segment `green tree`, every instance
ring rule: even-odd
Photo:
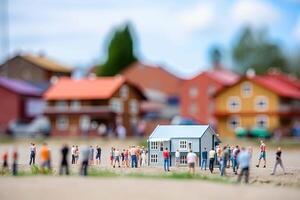
[[[134,62],[138,60],[137,59],[134,52],[134,39],[132,35],[131,28],[130,24],[125,24],[127,25],[117,28],[113,33],[107,49],[107,58],[104,64],[98,67],[97,70],[97,75],[100,76],[113,76],[120,73],[121,71]]]
[[[242,30],[242,33],[237,42],[233,47],[232,52],[233,59],[235,63],[235,68],[237,72],[244,73],[249,68],[254,69],[258,74],[262,74],[266,72],[271,67],[280,69],[281,71],[288,72],[289,70],[287,67],[287,60],[282,52],[280,46],[273,42],[268,39],[267,35],[265,30],[255,31],[251,30],[248,26]]]

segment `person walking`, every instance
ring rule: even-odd
[[[81,151],[81,160],[80,175],[85,176],[89,175],[88,174],[88,164],[90,156],[89,153],[90,155],[90,148],[89,150],[88,146],[86,146],[82,148]]]
[[[65,144],[61,150],[62,159],[61,162],[59,173],[61,175],[63,175],[64,168],[65,170],[66,175],[69,175],[69,171],[68,158],[69,148],[67,144]]]
[[[207,159],[208,153],[205,147],[204,150],[201,154],[202,155],[201,170],[204,168],[206,170],[207,163]]]
[[[198,159],[196,154],[193,151],[192,153],[192,149],[190,149],[188,154],[187,155],[188,172],[193,174],[194,176],[195,172],[195,166],[197,162],[197,158]]]
[[[29,165],[33,165],[31,164],[35,165],[36,150],[36,147],[34,143],[31,143],[30,148],[30,160]]]
[[[142,160],[141,166],[146,166],[146,156],[147,158],[146,154],[146,150],[144,149],[142,149],[141,156],[141,162]]]
[[[264,161],[264,164],[263,168],[266,168],[266,147],[265,143],[261,140],[260,150],[260,154],[258,162],[257,166],[256,164],[257,169],[260,165],[261,159],[265,160]]]
[[[76,149],[74,145],[73,145],[71,149],[71,155],[72,159],[71,160],[71,164],[75,164],[75,151]]]
[[[96,148],[96,164],[99,165],[101,164],[101,154],[102,150],[100,146],[97,145]]]
[[[215,155],[216,153],[213,147],[209,152],[209,169],[212,174],[214,169]]]
[[[165,148],[165,150],[163,152],[164,166],[164,170],[166,171],[170,171],[169,167],[170,163],[170,153],[168,149],[169,148]]]
[[[242,147],[240,152],[237,158],[238,164],[239,162],[240,172],[238,176],[238,183],[240,183],[243,176],[245,177],[245,183],[248,183],[249,181],[249,170],[251,157],[251,153],[248,151],[243,147]]]
[[[180,163],[180,153],[178,149],[177,149],[175,153],[175,161],[176,167],[179,167]]]
[[[272,172],[271,175],[275,175],[276,171],[278,165],[280,165],[283,170],[284,174],[286,174],[284,166],[281,158],[282,152],[280,147],[278,147],[276,154],[276,158],[274,167]]]

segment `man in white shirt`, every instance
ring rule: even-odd
[[[190,149],[189,153],[187,155],[187,160],[189,172],[190,174],[192,170],[194,176],[195,172],[195,164],[197,163],[197,159],[198,159],[196,154]]]
[[[179,167],[180,161],[180,153],[178,149],[177,149],[175,153],[175,162],[177,167]]]
[[[113,166],[115,169],[116,162],[118,162],[118,166],[120,169],[120,153],[119,149],[116,149],[114,153],[115,158],[114,159],[114,160],[115,161]]]
[[[216,153],[214,149],[212,148],[209,152],[209,169],[212,174],[213,172],[215,159],[215,155]]]

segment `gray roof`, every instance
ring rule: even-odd
[[[152,133],[149,138],[150,140],[153,139],[163,139],[165,140],[173,138],[201,138],[204,133],[209,129],[214,133],[214,131],[208,126],[210,125],[158,125]]]

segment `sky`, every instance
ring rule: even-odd
[[[248,25],[258,29],[262,27],[267,28],[270,37],[284,48],[286,52],[291,52],[300,46],[300,0],[210,0],[206,1],[198,0],[155,0],[149,1],[141,0],[32,0],[9,0],[9,51],[5,50],[1,55],[0,59],[14,55],[19,52],[41,53],[60,62],[76,67],[88,67],[104,61],[106,56],[105,51],[110,34],[114,28],[130,21],[134,28],[134,35],[136,39],[138,57],[145,63],[162,65],[168,70],[182,77],[189,77],[209,68],[210,64],[208,53],[211,46],[220,46],[223,52],[224,65],[230,68],[232,64],[230,53],[230,49],[237,39],[242,27]],[[0,22],[1,30],[3,30],[4,14],[4,0],[0,0],[0,12],[2,13]],[[2,31],[0,36],[3,42],[4,35]]]

